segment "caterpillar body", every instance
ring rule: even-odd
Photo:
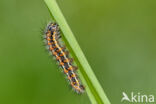
[[[81,83],[76,72],[77,67],[75,67],[72,63],[73,59],[69,57],[68,52],[66,48],[62,46],[59,40],[61,38],[60,31],[59,27],[57,23],[54,23],[50,22],[47,26],[44,32],[45,37],[44,37],[46,42],[46,46],[47,46],[50,53],[52,53],[52,54],[56,59],[59,64],[63,70],[63,71],[66,75],[68,80],[69,80],[70,84],[74,90],[78,93],[83,93],[84,91],[84,87]]]

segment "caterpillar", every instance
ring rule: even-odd
[[[59,26],[57,23],[54,23],[50,22],[46,27],[44,33],[44,40],[45,38],[47,48],[50,53],[54,56],[58,63],[61,67],[62,68],[64,73],[66,74],[67,78],[68,79],[70,84],[74,90],[78,93],[83,93],[84,91],[84,87],[81,83],[76,72],[77,67],[72,64],[73,60],[73,59],[69,57],[69,53],[66,48],[65,46],[62,46],[59,40],[61,38]]]

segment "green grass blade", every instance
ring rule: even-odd
[[[70,52],[72,55],[75,61],[79,68],[78,73],[83,84],[84,84],[86,91],[87,94],[92,104],[110,104],[110,103],[104,92],[104,91],[101,86],[96,77],[83,53],[74,36],[63,15],[58,5],[57,4],[56,0],[44,0],[48,8],[51,13],[52,16],[56,21],[58,23],[63,34],[62,33],[64,42],[65,41],[67,48],[72,52]]]

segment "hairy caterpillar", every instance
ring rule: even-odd
[[[83,86],[78,78],[78,74],[77,76],[76,71],[77,67],[73,66],[72,63],[73,59],[71,58],[69,58],[68,52],[66,48],[61,46],[61,44],[59,40],[61,37],[59,28],[58,24],[50,22],[47,26],[44,32],[45,37],[44,38],[46,42],[46,46],[47,46],[50,53],[52,53],[52,54],[56,59],[59,64],[63,70],[63,71],[66,75],[70,83],[70,84],[75,91],[79,93],[85,92],[84,91],[84,86]]]

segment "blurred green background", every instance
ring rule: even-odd
[[[133,91],[135,93],[147,94],[152,94],[156,96],[156,18],[156,0],[57,0],[60,7],[67,21],[87,58],[104,90],[112,104],[121,104],[122,93],[123,91],[129,94]],[[43,0],[0,0],[0,74],[0,104],[90,104],[89,100],[86,94],[78,95],[72,91],[56,63],[48,54],[45,50],[41,37],[41,30],[50,19],[50,15],[45,5]]]

